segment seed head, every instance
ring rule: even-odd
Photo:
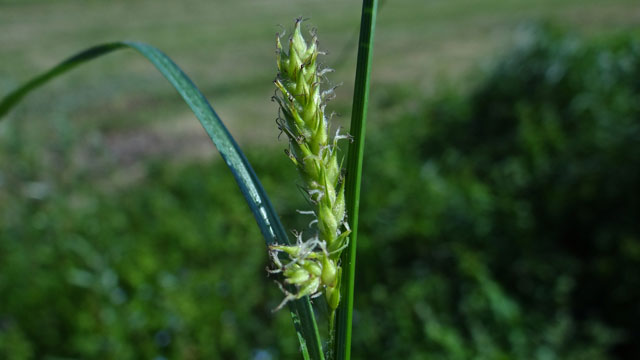
[[[340,253],[348,243],[349,228],[346,222],[344,191],[337,145],[338,140],[348,137],[337,132],[332,138],[329,133],[329,122],[325,114],[326,103],[334,96],[334,88],[322,90],[324,75],[332,70],[318,68],[317,59],[319,54],[317,37],[314,33],[309,41],[305,40],[301,30],[302,19],[297,19],[293,33],[288,41],[288,48],[284,49],[280,36],[276,40],[278,74],[274,82],[278,91],[273,99],[279,104],[278,128],[289,138],[289,148],[284,151],[296,167],[302,179],[302,185],[314,209],[312,213],[317,217],[310,224],[316,234],[304,242],[300,235],[295,246],[276,245],[271,247],[271,253],[276,269],[271,271],[281,271],[285,278],[284,283],[297,285],[298,294],[292,294],[285,291],[286,297],[280,307],[287,301],[309,295],[313,297],[324,293],[330,308],[335,311],[340,300],[339,287],[341,270],[339,262]],[[280,261],[279,253],[288,258],[288,263],[284,264]]]

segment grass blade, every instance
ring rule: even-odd
[[[358,218],[360,190],[367,109],[375,24],[378,4],[378,0],[363,0],[358,51],[357,63],[350,132],[354,139],[349,148],[348,153],[346,183],[346,203],[351,231],[349,246],[342,256],[342,266],[343,270],[341,292],[343,296],[337,313],[336,335],[334,353],[337,360],[349,360],[351,353],[351,343],[353,308],[356,251],[358,228]]]
[[[119,49],[131,48],[136,50],[150,61],[175,88],[194,113],[217,148],[233,174],[257,222],[267,244],[289,242],[286,233],[272,205],[254,171],[237,144],[204,96],[193,83],[172,60],[159,50],[149,45],[135,42],[114,42],[93,47],[73,56],[9,94],[0,101],[0,118],[4,115],[27,94],[45,83],[85,62]],[[291,313],[304,358],[314,360],[324,359],[321,343],[314,315],[309,299],[307,297],[289,303]]]

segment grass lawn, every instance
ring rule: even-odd
[[[0,1],[0,94],[4,94],[21,82],[79,50],[97,43],[125,39],[148,42],[168,53],[198,84],[241,143],[273,144],[275,108],[270,99],[274,74],[274,34],[289,27],[295,16],[309,17],[308,26],[318,27],[322,48],[327,50],[326,65],[337,69],[329,80],[345,84],[338,89],[334,108],[347,120],[355,63],[354,45],[358,24],[360,2],[335,0],[315,1],[254,0],[241,2],[192,0],[177,2],[152,0],[130,1],[5,1]],[[640,23],[640,8],[635,0],[571,0],[555,1],[487,0],[396,0],[382,2],[375,53],[373,88],[389,85],[425,92],[431,91],[442,81],[457,84],[470,79],[471,70],[485,64],[510,44],[519,25],[530,20],[550,20],[592,35],[637,28]],[[53,116],[64,121],[69,120],[84,134],[100,130],[107,144],[136,149],[136,145],[121,145],[129,139],[139,139],[138,133],[149,134],[156,148],[139,152],[141,156],[163,153],[155,149],[166,142],[172,153],[176,151],[174,135],[188,140],[182,142],[208,141],[186,107],[154,69],[131,51],[114,54],[79,69],[32,96],[10,116],[40,129]]]
[[[308,17],[308,28],[319,28],[320,46],[329,53],[323,60],[327,66],[337,70],[328,77],[335,84],[341,84],[329,109],[339,114],[334,118],[339,125],[348,124],[355,60],[355,47],[360,7],[359,2],[334,0],[314,1],[255,0],[242,2],[193,0],[178,2],[151,0],[102,2],[96,1],[0,1],[0,94],[5,94],[19,84],[80,50],[99,43],[125,39],[147,42],[161,49],[174,59],[203,91],[241,145],[283,148],[285,143],[273,141],[278,134],[275,124],[276,106],[269,100],[273,93],[275,33],[288,29],[296,16]],[[63,149],[74,165],[106,184],[127,184],[140,178],[147,160],[163,158],[176,161],[217,158],[208,138],[188,108],[160,75],[141,57],[130,51],[118,52],[79,68],[32,94],[0,124],[0,138],[5,142],[16,133],[30,154],[56,171],[56,160],[42,155]],[[373,101],[409,92],[427,94],[448,86],[468,86],[496,56],[517,41],[518,28],[530,21],[550,21],[591,36],[614,32],[637,30],[640,24],[640,13],[636,0],[615,0],[604,2],[596,0],[531,1],[509,0],[383,0],[379,14],[372,82]],[[377,110],[371,114],[372,121],[392,120],[395,114]],[[0,158],[0,164],[17,159]]]

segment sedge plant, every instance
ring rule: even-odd
[[[298,20],[286,50],[277,38],[277,61],[278,73],[275,83],[279,92],[274,98],[280,109],[278,127],[289,137],[290,145],[287,154],[300,173],[304,189],[313,208],[309,213],[316,217],[312,220],[315,231],[304,240],[302,233],[295,233],[295,241],[291,242],[259,180],[244,154],[209,103],[189,78],[167,55],[147,44],[126,41],[103,44],[84,50],[24,84],[0,100],[0,118],[7,114],[24,96],[56,77],[84,63],[117,50],[133,49],[150,61],[178,92],[194,113],[229,167],[263,235],[274,265],[270,271],[281,273],[285,296],[279,308],[286,304],[289,308],[304,359],[350,359],[355,265],[355,250],[357,238],[360,177],[361,176],[373,37],[378,0],[363,0],[355,84],[346,171],[341,170],[337,141],[347,136],[338,132],[331,138],[324,108],[331,94],[331,89],[321,90],[323,76],[328,70],[318,68],[316,59],[319,54],[315,37],[306,42],[301,32]],[[326,348],[323,348],[310,299],[323,294],[330,311],[330,330]]]

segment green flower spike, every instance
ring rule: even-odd
[[[284,284],[295,285],[297,293],[292,294],[279,284],[286,296],[276,310],[280,309],[288,302],[308,295],[313,298],[324,294],[330,309],[332,321],[340,299],[340,253],[347,245],[350,231],[346,220],[343,177],[339,163],[337,141],[348,137],[337,132],[332,138],[329,134],[329,124],[325,112],[326,102],[334,96],[333,89],[321,91],[322,79],[331,69],[318,69],[317,58],[319,54],[316,35],[312,34],[311,42],[307,42],[301,34],[301,19],[297,19],[293,34],[289,40],[288,52],[284,50],[279,36],[276,41],[278,74],[274,82],[278,90],[273,98],[279,105],[278,127],[289,138],[289,147],[285,152],[297,168],[303,182],[302,186],[313,207],[313,211],[299,211],[299,213],[313,215],[310,227],[314,229],[313,234],[309,239],[303,241],[301,233],[295,232],[296,246],[275,245],[270,247],[271,257],[275,268],[269,272],[281,272],[284,277]]]

